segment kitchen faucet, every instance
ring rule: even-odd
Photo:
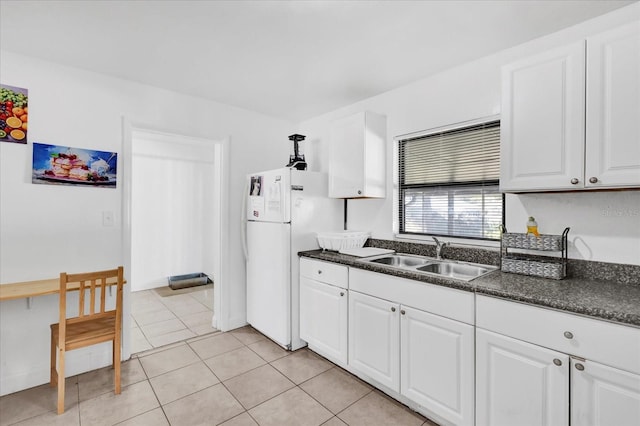
[[[437,260],[441,260],[442,259],[441,252],[442,248],[451,244],[448,242],[443,242],[441,243],[436,237],[432,237],[436,244],[436,258]]]

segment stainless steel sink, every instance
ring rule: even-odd
[[[477,277],[492,271],[496,269],[490,267],[460,263],[446,262],[439,262],[422,266],[417,268],[418,271],[432,273],[452,278],[470,280]]]
[[[380,265],[413,272],[422,273],[429,275],[468,281],[498,269],[493,266],[447,260],[437,259],[421,256],[405,254],[392,254],[360,259],[361,262]]]
[[[412,268],[428,264],[431,261],[427,258],[410,255],[398,254],[393,254],[391,255],[385,255],[381,257],[373,258],[369,261],[372,263],[377,263],[401,268],[405,267]]]

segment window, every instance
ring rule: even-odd
[[[496,240],[500,239],[500,226],[503,222],[503,196],[499,191],[499,139],[500,127],[499,120],[467,127],[424,135],[399,141],[399,221],[401,234],[445,236],[477,239]]]

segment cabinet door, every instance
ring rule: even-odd
[[[411,308],[401,306],[401,393],[410,399],[451,424],[462,425],[474,425],[474,327],[469,325]]]
[[[348,303],[347,290],[302,277],[300,281],[300,334],[302,339],[308,342],[310,348],[333,361],[345,365],[347,361],[347,335],[348,325],[347,321]]]
[[[517,191],[555,189],[572,189],[583,186],[585,117],[585,52],[584,41],[540,54],[503,67],[501,130],[501,167],[500,186],[502,191]]]
[[[355,370],[391,389],[398,392],[400,379],[399,368],[399,342],[400,332],[399,305],[377,298],[350,291],[349,296],[349,365]]]
[[[329,186],[329,197],[338,198],[353,198],[362,196],[364,189],[364,154],[363,150],[365,139],[364,123],[365,123],[364,113],[360,113],[342,119],[334,123],[331,128],[330,141]]]
[[[567,355],[477,328],[476,335],[476,424],[480,426],[512,426],[545,425],[561,426],[569,424],[569,359]]]
[[[586,157],[585,186],[590,187],[640,186],[640,26],[637,22],[595,36],[587,40],[587,104]]]
[[[573,425],[590,426],[635,426],[640,425],[640,375],[630,373],[589,361],[583,361],[572,359],[571,382],[571,417]]]
[[[338,120],[332,124],[330,135],[329,182],[329,197],[336,198],[384,198],[386,194],[386,143],[386,117],[366,111]]]

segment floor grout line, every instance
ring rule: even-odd
[[[210,288],[203,289],[172,295],[162,296],[154,289],[143,290],[135,293],[138,300],[133,300],[131,312],[132,324],[136,324],[147,346],[153,349],[161,347],[166,345],[160,345],[154,344],[151,342],[161,340],[163,336],[184,331],[188,331],[192,336],[178,340],[182,342],[202,335],[194,329],[203,325],[210,325],[211,322],[193,325],[193,328],[188,326],[183,319],[186,316],[201,313],[209,313],[213,316],[213,310],[204,303],[197,299],[194,295],[200,292],[213,291],[213,286]],[[144,306],[149,303],[149,297],[161,304],[162,308],[142,312],[145,314],[168,312],[174,317],[142,325],[135,319],[136,311],[136,304]],[[186,296],[178,300],[194,301],[207,310],[185,315],[178,315],[175,310],[176,306],[171,304],[170,299],[179,296]],[[149,336],[145,329],[152,325],[174,320],[177,319],[184,328],[160,334],[156,336]],[[211,327],[211,331],[217,331],[215,328]],[[205,336],[211,333],[206,333]]]

